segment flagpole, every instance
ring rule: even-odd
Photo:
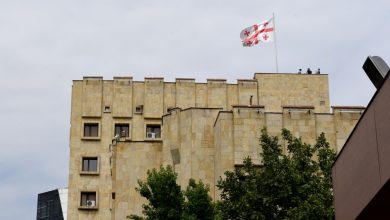
[[[276,73],[279,73],[278,68],[278,60],[277,45],[276,33],[275,18],[274,14],[273,12],[273,17],[272,21],[273,19],[274,34],[274,44],[275,50],[276,66]]]

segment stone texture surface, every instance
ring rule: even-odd
[[[242,164],[243,158],[250,156],[256,164],[261,165],[259,138],[262,127],[267,127],[268,132],[273,135],[278,135],[283,127],[290,129],[294,135],[301,136],[304,142],[314,143],[317,136],[323,131],[334,149],[340,150],[360,116],[361,108],[351,109],[334,108],[334,113],[329,109],[328,75],[284,74],[255,74],[254,79],[239,79],[236,84],[227,84],[226,80],[210,79],[205,83],[195,83],[195,79],[178,79],[174,82],[164,82],[162,78],[146,78],[143,82],[133,81],[131,77],[116,77],[112,80],[104,80],[100,77],[87,77],[73,82],[72,95],[70,141],[69,190],[68,219],[123,219],[130,214],[141,214],[142,205],[145,201],[135,190],[138,179],[145,179],[147,170],[164,165],[172,165],[178,174],[178,183],[185,188],[190,177],[210,185],[210,194],[215,200],[220,197],[215,185],[224,172]],[[91,210],[79,209],[81,191],[93,191],[97,193],[98,207]],[[98,157],[99,173],[94,175],[81,173],[82,157]],[[115,124],[129,124],[129,138],[122,138],[113,146]],[[99,137],[83,137],[83,123],[99,123]],[[161,125],[162,139],[146,139],[146,125]],[[143,113],[135,112],[136,106],[143,106]],[[249,103],[252,95],[252,107]],[[306,110],[301,106],[308,106]]]
[[[307,105],[314,106],[317,113],[325,113],[329,112],[330,103],[329,105],[328,79],[327,75],[317,74],[313,75],[303,74],[254,74],[258,82],[258,90],[259,104],[264,105],[267,111],[280,111],[280,106],[291,105],[299,106],[302,105]]]

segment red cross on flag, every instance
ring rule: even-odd
[[[268,42],[272,42],[274,38],[274,33],[273,18],[270,19],[259,24],[251,25],[253,26],[248,27],[241,31],[240,36],[241,39],[244,47],[250,47],[256,45],[260,42],[264,42],[264,43]]]

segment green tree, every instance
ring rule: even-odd
[[[186,190],[184,194],[186,198],[184,215],[186,219],[210,220],[214,219],[214,205],[211,198],[208,194],[209,190],[209,186],[205,185],[200,180],[197,184],[194,179],[190,179]]]
[[[159,172],[155,169],[149,170],[147,172],[147,178],[146,183],[140,180],[138,181],[139,187],[136,188],[136,192],[137,190],[143,198],[144,197],[150,202],[143,205],[143,213],[146,217],[145,219],[162,220],[170,219],[173,220],[180,219],[183,212],[184,202],[184,197],[182,192],[180,186],[176,183],[177,175],[172,169],[173,168],[169,166],[165,168],[161,166]],[[141,216],[132,215],[128,217],[131,219],[144,219]]]
[[[336,154],[329,146],[323,133],[317,138],[317,143],[313,146],[302,142],[301,138],[296,138],[286,129],[282,130],[282,138],[287,147],[287,154],[283,154],[282,146],[279,142],[277,137],[268,135],[266,129],[263,129],[260,141],[263,152],[261,153],[262,161],[264,166],[260,169],[256,168],[249,158],[245,159],[243,167],[225,173],[226,178],[219,181],[217,186],[221,191],[221,200],[218,204],[218,208],[223,219],[333,219],[334,211],[332,200],[331,167],[335,159]]]
[[[233,171],[229,171],[225,172],[226,179],[220,180],[217,186],[221,191],[221,201],[217,203],[217,208],[222,219],[263,219],[266,217],[262,214],[263,210],[263,204],[259,195],[258,177],[258,173],[252,162],[250,158],[246,158],[244,161],[244,166],[241,168],[237,168]]]
[[[170,165],[165,168],[161,166],[159,171],[155,169],[148,170],[147,174],[147,178],[145,182],[138,180],[139,187],[136,188],[140,195],[148,200],[148,204],[142,205],[144,217],[135,215],[128,216],[129,219],[140,220],[144,219],[151,220],[175,220],[179,219],[192,220],[208,220],[214,218],[214,206],[211,198],[208,194],[209,190],[209,186],[205,185],[200,181],[198,183],[194,180],[190,178],[186,191],[182,191],[180,187],[176,182],[177,178],[177,174],[173,170]]]

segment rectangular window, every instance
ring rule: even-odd
[[[140,106],[136,106],[135,111],[135,113],[142,114],[143,112],[143,105],[138,105]]]
[[[129,136],[129,124],[115,124],[115,136],[117,135],[122,138],[128,138]]]
[[[82,160],[82,171],[85,172],[98,172],[98,158],[96,157],[83,157]]]
[[[84,137],[98,137],[99,133],[98,131],[99,129],[99,124],[97,123],[85,123],[84,126]]]
[[[96,208],[97,206],[97,199],[96,192],[81,192],[80,206],[83,207],[92,208]]]
[[[161,137],[161,125],[147,125],[146,128],[146,138],[151,139],[160,139]]]

